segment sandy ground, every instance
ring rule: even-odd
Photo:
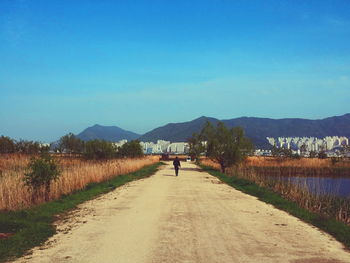
[[[200,172],[193,164],[184,163],[179,175],[175,177],[170,165],[165,167],[149,178],[130,183],[94,200],[86,202],[57,222],[58,233],[43,246],[32,250],[29,254],[15,262],[126,262],[144,263],[179,262],[307,262],[323,263],[328,262],[350,262],[350,253],[345,251],[342,245],[326,234],[307,224],[248,195],[242,193],[222,183],[217,179],[204,172]]]

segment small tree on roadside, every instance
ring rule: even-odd
[[[39,194],[41,188],[44,187],[45,201],[48,201],[50,193],[51,187],[51,182],[59,178],[60,172],[58,165],[54,159],[48,154],[44,154],[39,158],[32,158],[27,168],[27,172],[24,174],[24,178],[25,184],[33,189],[32,201],[35,202]]]
[[[210,122],[207,122],[201,132],[201,138],[206,141],[206,156],[220,164],[221,170],[223,172],[225,172],[226,168],[233,165],[237,165],[245,159],[249,153],[251,153],[253,149],[253,145],[249,138],[244,136],[244,132],[242,128],[236,127],[230,129],[225,126],[223,122],[219,122],[215,128]]]
[[[200,162],[199,161],[199,158],[202,153],[205,152],[205,147],[203,141],[203,139],[201,135],[196,133],[193,133],[192,137],[188,139],[189,147],[189,155],[190,155],[192,159],[196,159],[196,163]]]

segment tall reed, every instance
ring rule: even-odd
[[[299,181],[296,181],[296,174],[291,173],[287,174],[281,173],[279,174],[275,171],[285,166],[278,166],[269,174],[269,169],[256,169],[257,162],[260,162],[261,167],[269,168],[269,166],[264,166],[264,161],[253,159],[253,162],[248,159],[248,161],[238,166],[232,167],[227,170],[227,174],[231,176],[235,176],[249,180],[262,187],[270,189],[281,194],[285,198],[297,203],[300,206],[310,211],[318,213],[328,217],[331,217],[350,225],[350,200],[345,198],[338,197],[335,193],[330,193],[326,194],[319,179],[313,177],[312,185],[308,184],[305,178]],[[219,170],[220,166],[216,163],[208,159],[202,159],[201,162],[204,165],[213,167],[215,169]],[[304,166],[307,165],[313,165],[318,162],[305,162],[305,161],[298,165]],[[294,164],[293,168],[298,166],[294,159],[290,164]],[[255,165],[251,167],[252,162]],[[291,172],[294,169],[290,169]],[[310,192],[310,186],[312,190]]]
[[[52,182],[50,196],[50,200],[56,199],[62,196],[84,188],[90,183],[98,183],[109,179],[115,176],[135,171],[145,166],[158,162],[159,158],[156,155],[137,159],[117,159],[105,161],[90,161],[74,158],[56,157],[61,170],[61,175],[57,181]],[[34,205],[32,198],[32,189],[24,184],[23,180],[26,167],[29,163],[30,157],[23,155],[8,155],[4,156],[0,156],[0,211],[15,210],[29,207]],[[44,190],[37,200],[35,204],[44,203]]]

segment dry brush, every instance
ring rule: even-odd
[[[52,182],[49,200],[57,199],[62,196],[84,188],[90,183],[97,183],[105,181],[119,175],[136,171],[147,165],[155,163],[159,161],[159,156],[149,156],[149,157],[130,159],[132,158],[117,159],[102,161],[91,161],[75,158],[56,157],[61,171],[61,175],[58,180]],[[13,154],[9,155],[0,155],[0,211],[6,211],[27,208],[39,203],[43,203],[45,200],[43,191],[42,196],[38,198],[34,204],[32,198],[32,189],[24,184],[24,174],[31,157],[26,155]]]

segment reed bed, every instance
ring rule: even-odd
[[[314,168],[324,168],[328,167],[329,168],[333,167],[344,168],[350,168],[350,160],[346,158],[327,158],[323,159],[315,158],[302,158],[298,159],[281,157],[264,157],[250,156],[246,159],[245,164],[250,166],[267,167],[291,167]]]
[[[248,167],[250,169],[254,169],[256,173],[266,176],[293,176],[322,177],[350,177],[350,161],[347,159],[334,159],[326,158],[328,159],[306,158],[295,159],[287,158],[261,157],[248,157],[241,168]]]
[[[285,198],[296,203],[301,207],[313,212],[323,215],[327,217],[334,218],[349,225],[350,225],[350,200],[336,196],[336,193],[330,193],[324,189],[322,189],[323,186],[317,178],[313,178],[312,185],[308,184],[306,180],[295,181],[295,179],[298,174],[289,173],[287,176],[285,173],[276,174],[276,169],[270,170],[270,175],[268,169],[256,169],[256,165],[260,163],[261,167],[269,168],[271,166],[265,166],[264,160],[260,160],[255,157],[251,157],[241,165],[229,168],[226,173],[230,176],[235,176],[246,179],[253,182],[261,187],[267,188],[282,195]],[[303,160],[298,166],[301,167],[308,165],[308,168],[318,169],[314,165],[318,164],[328,165],[327,160],[312,160],[308,163],[307,160]],[[201,162],[203,165],[212,167],[215,169],[220,170],[220,166],[216,163],[208,159],[202,159]],[[297,160],[293,160],[289,163],[292,164],[292,168],[298,167]],[[276,168],[282,168],[288,166],[280,166]],[[309,191],[311,187],[314,191]],[[293,169],[288,170],[292,171]]]
[[[51,189],[49,199],[52,200],[57,199],[62,196],[84,188],[91,183],[98,183],[110,179],[115,176],[132,172],[138,170],[147,165],[150,165],[159,161],[159,156],[150,156],[137,159],[116,159],[104,161],[90,161],[77,158],[56,157],[55,159],[58,161],[61,172],[59,179],[51,183]],[[16,155],[0,155],[0,211],[16,210],[30,207],[36,204],[43,203],[45,199],[44,196],[44,189],[35,202],[33,204],[32,195],[32,189],[24,184],[23,178],[28,164],[30,160],[30,156],[14,154]]]

